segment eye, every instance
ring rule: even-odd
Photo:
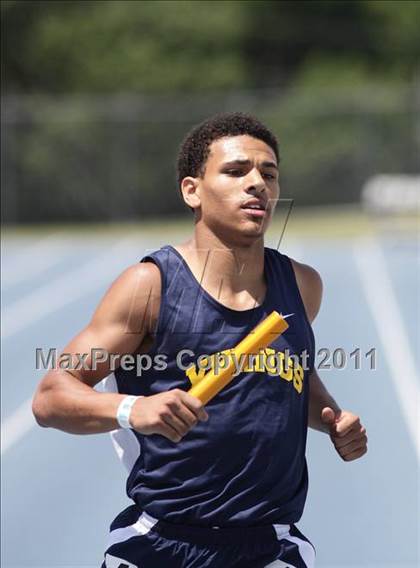
[[[263,177],[266,179],[273,180],[275,179],[275,175],[268,173],[263,173]]]
[[[239,177],[239,176],[243,175],[243,174],[242,170],[238,169],[230,169],[226,171],[227,174],[235,177]]]

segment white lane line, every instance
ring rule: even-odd
[[[37,250],[32,257],[26,259],[24,263],[18,265],[14,263],[12,267],[7,266],[2,268],[2,289],[6,290],[25,280],[30,280],[36,276],[43,273],[51,267],[60,262],[62,256],[66,254],[68,249],[62,241],[50,243],[48,247],[44,245]]]
[[[6,263],[2,262],[2,288],[6,289],[23,281],[26,279],[30,279],[46,270],[61,260],[66,251],[70,242],[56,236],[57,235],[51,235],[29,246],[16,256],[11,263]]]
[[[134,245],[132,239],[127,238],[120,241],[96,259],[85,262],[82,266],[62,274],[45,285],[35,290],[4,309],[2,316],[2,339],[8,338],[23,330],[30,325],[74,301],[81,298],[105,283],[110,284],[109,279],[116,269],[127,267],[121,263],[127,256],[127,248]]]
[[[1,456],[12,446],[16,443],[34,427],[36,423],[31,410],[32,399],[28,399],[9,417],[2,422],[1,429]]]
[[[75,270],[64,274],[47,285],[22,299],[5,311],[2,324],[7,326],[5,335],[9,337],[20,330],[71,302],[82,297],[105,283],[110,284],[109,280],[113,273],[127,266],[124,262],[128,255],[129,247],[133,248],[133,239],[127,238],[120,241],[94,262],[90,262]],[[36,424],[32,411],[32,397],[20,405],[11,415],[2,422],[1,429],[1,456],[28,433]],[[137,259],[133,258],[133,263]]]
[[[415,363],[395,293],[393,289],[382,250],[378,242],[373,239],[358,241],[353,250],[354,257],[368,305],[376,325],[378,335],[383,345],[383,350],[405,422],[415,448],[418,460],[420,463],[420,435],[419,428],[420,424],[419,415],[420,390]]]

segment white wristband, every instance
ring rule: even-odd
[[[117,414],[116,418],[121,428],[128,429],[132,428],[132,427],[129,421],[131,411],[134,404],[138,398],[142,398],[139,396],[135,396],[129,395],[124,398],[119,405],[117,410]]]

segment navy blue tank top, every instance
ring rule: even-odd
[[[295,314],[288,320],[290,328],[253,360],[248,360],[240,373],[215,397],[205,406],[210,419],[206,422],[200,422],[177,444],[160,435],[145,435],[132,431],[140,445],[140,453],[127,480],[127,493],[141,509],[158,519],[186,525],[213,526],[254,526],[274,523],[288,524],[297,522],[301,516],[306,498],[308,481],[305,453],[308,413],[309,377],[314,361],[314,338],[298,288],[290,258],[273,249],[265,248],[264,267],[267,290],[263,304],[251,309],[239,311],[224,306],[202,288],[180,253],[169,245],[143,258],[141,262],[153,262],[160,268],[162,282],[161,306],[153,346],[148,354],[156,364],[137,377],[136,371],[117,370],[115,375],[119,392],[147,396],[178,388],[186,391],[206,374],[199,356],[209,355],[204,364],[215,360],[214,355],[231,349],[274,309],[283,314]]]

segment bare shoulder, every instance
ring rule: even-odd
[[[290,259],[292,263],[300,293],[310,322],[312,322],[316,317],[319,311],[322,299],[323,283],[320,275],[317,270],[307,264],[301,263],[293,259]]]
[[[160,271],[156,264],[152,262],[144,262],[140,263],[137,263],[130,266],[122,272],[118,278],[114,281],[113,285],[122,286],[131,286],[139,284],[155,290],[156,287],[160,289],[160,279],[161,281]]]
[[[146,329],[150,331],[156,321],[160,306],[161,288],[161,277],[159,268],[152,262],[145,262],[131,265],[118,276],[106,292],[95,313],[93,320],[98,324],[104,319],[123,320],[127,322],[129,331],[131,327],[131,323],[137,327],[140,321],[147,322]]]

